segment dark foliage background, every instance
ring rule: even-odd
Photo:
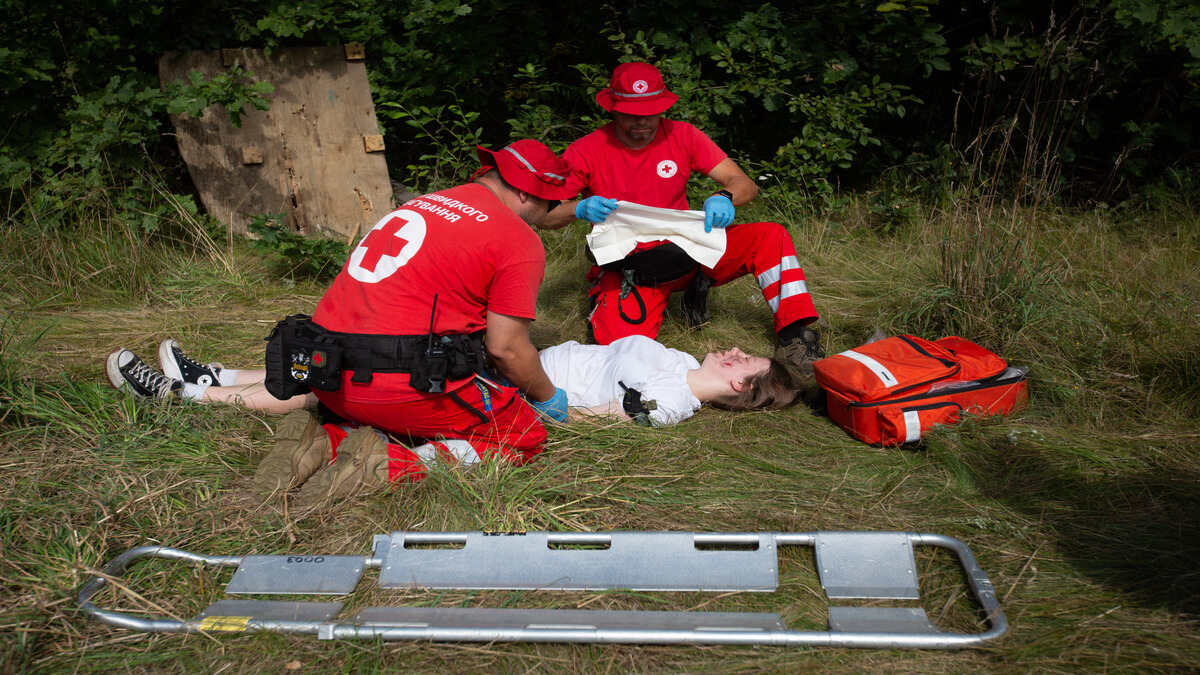
[[[250,74],[159,87],[155,59],[168,50],[364,43],[393,176],[419,188],[461,178],[471,160],[470,145],[533,135],[560,149],[603,119],[592,97],[617,62],[642,58],[657,63],[682,101],[671,114],[695,122],[742,160],[767,188],[825,203],[838,188],[886,183],[911,191],[939,190],[968,182],[1028,200],[1117,201],[1155,183],[1194,190],[1200,96],[1200,7],[1188,0],[1122,0],[1048,3],[1013,0],[762,3],[732,7],[716,0],[665,0],[624,4],[446,0],[160,1],[2,0],[0,8],[0,179],[6,214],[37,212],[43,227],[80,195],[106,194],[113,207],[153,231],[166,210],[159,190],[188,194],[165,114],[222,105],[233,114],[270,91]]]

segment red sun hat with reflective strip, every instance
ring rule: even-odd
[[[498,151],[493,151],[477,145],[477,155],[484,168],[495,167],[505,182],[520,190],[546,200],[564,200],[575,196],[578,191],[567,186],[566,182],[570,174],[569,164],[540,142],[532,139],[521,139]],[[476,175],[483,173],[482,169]]]
[[[596,96],[597,103],[607,111],[634,115],[657,115],[668,109],[678,100],[679,96],[667,90],[658,69],[649,63],[641,62],[632,62],[619,65],[613,72],[609,87],[598,92]]]

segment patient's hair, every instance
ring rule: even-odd
[[[738,411],[762,409],[773,410],[786,408],[800,400],[801,388],[793,379],[781,361],[771,358],[769,367],[764,371],[747,379],[745,389],[725,398],[711,401],[712,406],[724,409]]]

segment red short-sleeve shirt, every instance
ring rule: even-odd
[[[529,319],[536,317],[537,291],[544,275],[545,253],[538,235],[482,185],[469,184],[415,198],[382,218],[360,242],[315,309],[313,320],[327,329],[340,332],[397,335],[421,335],[429,332],[435,293],[438,299],[432,329],[435,334],[465,334],[485,329],[487,311]],[[369,400],[386,399],[383,389],[396,389],[415,394],[407,385],[407,374],[376,374]]]
[[[661,208],[687,209],[686,185],[691,172],[708,173],[727,156],[708,136],[689,123],[662,119],[653,141],[644,148],[631,150],[616,137],[615,123],[610,123],[572,143],[563,155],[574,170],[573,177],[585,195],[598,195]]]

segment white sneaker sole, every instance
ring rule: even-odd
[[[124,391],[127,387],[127,383],[124,376],[121,372],[118,364],[120,355],[129,350],[123,349],[118,349],[108,355],[106,363],[106,373],[110,382],[114,388]]]
[[[172,352],[172,346],[177,347],[178,343],[173,339],[166,339],[160,343],[158,351],[158,356],[162,372],[170,378],[176,380],[183,381],[183,377]]]

